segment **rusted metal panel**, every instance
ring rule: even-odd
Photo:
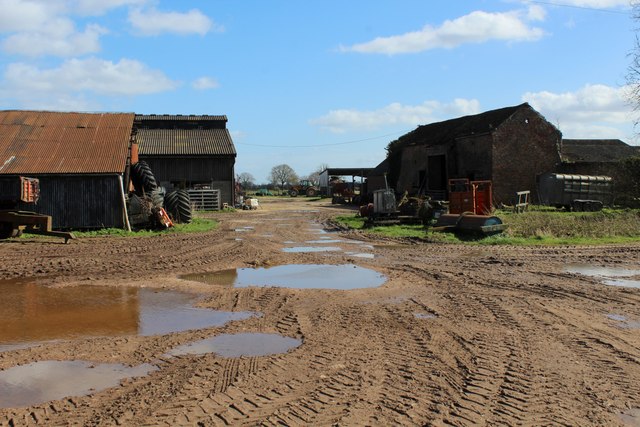
[[[0,111],[0,174],[25,174],[122,173],[125,169],[134,117],[134,113],[73,113],[30,111]]]
[[[138,129],[136,139],[139,145],[139,156],[173,155],[205,155],[209,156],[213,155],[236,156],[236,151],[229,133],[227,129]]]

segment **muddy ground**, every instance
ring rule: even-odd
[[[211,215],[222,222],[215,232],[136,238],[84,238],[65,245],[54,239],[22,239],[0,243],[0,277],[7,279],[27,278],[51,286],[99,285],[160,287],[202,293],[201,306],[230,311],[256,311],[263,315],[213,328],[154,336],[110,336],[57,341],[29,348],[0,353],[0,369],[42,360],[84,360],[138,365],[149,361],[160,370],[88,396],[67,398],[30,407],[0,409],[0,425],[433,425],[618,425],[639,423],[640,391],[640,289],[601,285],[600,280],[565,271],[572,263],[635,269],[640,265],[640,245],[584,247],[486,247],[438,244],[400,244],[396,241],[343,232],[328,235],[364,241],[365,245],[335,243],[343,252],[285,253],[281,249],[318,238],[318,227],[331,228],[331,218],[346,208],[301,198],[262,203],[260,210]],[[389,278],[382,287],[344,291],[260,287],[238,288],[180,280],[179,275],[243,267],[265,267],[286,264],[352,264],[376,270]],[[224,358],[213,355],[163,357],[173,347],[215,335],[242,331],[276,333],[303,340],[303,345],[284,354],[256,357]]]

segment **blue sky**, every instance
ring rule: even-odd
[[[634,113],[626,98],[625,77],[638,24],[631,17],[628,0],[560,0],[538,1],[498,0],[351,0],[345,1],[223,0],[179,1],[157,0],[0,0],[0,109],[26,109],[72,111],[119,111],[149,114],[225,114],[238,154],[235,172],[250,172],[258,182],[266,182],[272,166],[287,163],[302,177],[324,164],[334,167],[374,167],[385,158],[385,145],[418,125],[528,102],[559,128],[566,138],[618,138],[637,146],[633,127]]]

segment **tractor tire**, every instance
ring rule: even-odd
[[[192,209],[191,202],[189,194],[186,190],[178,190],[177,195],[177,208],[179,220],[180,223],[192,223]]]
[[[158,188],[157,182],[148,164],[144,161],[140,161],[131,166],[131,177],[134,187],[139,194],[152,192]]]
[[[164,200],[164,207],[166,211],[170,217],[175,223],[179,222],[179,215],[177,207],[178,205],[178,190],[173,190],[165,195]]]
[[[298,191],[294,190],[290,190],[289,193],[290,196],[293,197],[297,197],[298,195]]]
[[[317,194],[317,190],[314,188],[307,188],[306,192],[306,196],[309,197],[315,197]]]

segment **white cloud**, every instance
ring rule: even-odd
[[[453,20],[447,20],[439,27],[426,26],[421,30],[388,37],[379,37],[369,42],[358,44],[348,47],[341,46],[340,50],[344,52],[377,53],[392,55],[406,53],[415,53],[438,48],[454,48],[467,43],[481,43],[493,40],[498,40],[514,42],[519,41],[535,41],[543,37],[545,33],[542,29],[528,26],[527,21],[544,19],[544,12],[541,7],[533,6],[526,11],[514,11],[502,13],[491,13],[480,11],[476,11]]]
[[[194,89],[201,90],[205,90],[214,89],[219,87],[219,84],[217,80],[213,78],[209,77],[201,77],[192,82],[192,86]]]
[[[319,118],[311,120],[310,124],[323,128],[335,133],[341,133],[351,130],[374,130],[386,126],[400,124],[415,126],[421,124],[425,124],[448,118],[479,113],[480,109],[479,101],[472,99],[456,99],[452,103],[444,104],[437,101],[426,101],[419,105],[403,105],[399,103],[393,103],[375,111],[360,111],[351,109],[333,110]]]
[[[7,32],[36,30],[46,23],[50,19],[55,16],[56,8],[49,4],[41,1],[19,0],[0,0],[0,9],[3,13],[0,13],[0,33]]]
[[[171,33],[183,35],[197,33],[195,34],[206,35],[210,30],[222,31],[222,27],[215,25],[212,20],[197,9],[193,9],[185,13],[173,12],[161,12],[154,9],[132,9],[129,14],[129,21],[135,29],[144,35],[157,35],[163,33]]]
[[[525,93],[522,98],[554,124],[558,125],[566,138],[613,138],[630,139],[633,125],[632,108],[627,101],[627,87],[618,88],[596,84],[586,86],[574,92],[555,93],[547,91],[532,93]]]
[[[0,84],[0,95],[4,98],[14,99],[24,108],[35,108],[33,104],[42,105],[47,103],[55,105],[58,98],[69,100],[77,100],[82,98],[84,94],[111,96],[130,96],[151,94],[171,90],[177,87],[178,83],[171,80],[160,71],[151,69],[139,61],[127,59],[122,59],[116,63],[95,58],[90,58],[85,60],[73,59],[66,61],[58,68],[42,69],[23,63],[12,63],[7,66],[4,73],[3,80]]]
[[[99,37],[109,31],[98,25],[92,24],[87,26],[83,32],[77,32],[72,21],[62,18],[58,18],[43,25],[36,31],[19,32],[8,37],[1,43],[2,50],[7,53],[31,56],[51,55],[65,57],[81,55],[98,52],[100,48]]]

